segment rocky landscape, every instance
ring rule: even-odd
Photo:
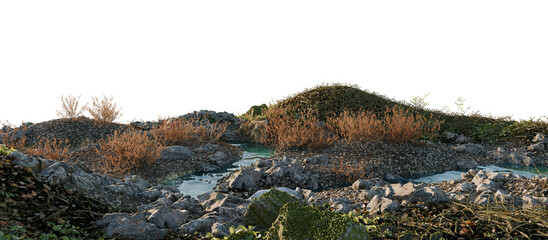
[[[297,148],[276,149],[275,154],[222,177],[212,191],[201,194],[196,198],[181,194],[177,188],[161,184],[167,180],[194,173],[215,171],[238,160],[241,156],[241,149],[227,143],[240,143],[260,139],[268,121],[242,118],[226,113],[199,111],[172,119],[124,124],[96,125],[91,119],[82,118],[72,122],[60,119],[13,128],[3,127],[3,143],[25,138],[28,144],[36,143],[41,137],[67,139],[73,154],[70,159],[51,159],[2,146],[1,159],[0,238],[11,235],[23,239],[43,239],[44,234],[53,231],[56,238],[63,236],[74,239],[99,238],[132,239],[355,239],[460,239],[509,237],[539,239],[548,238],[548,177],[525,178],[507,173],[487,172],[477,168],[482,164],[515,164],[532,167],[548,166],[548,137],[541,131],[519,135],[523,141],[480,142],[476,134],[455,133],[445,130],[435,138],[404,142],[374,141],[351,143],[342,140],[321,148]],[[227,124],[219,140],[166,146],[151,165],[123,175],[105,172],[98,140],[127,129],[134,129],[145,136],[154,136],[153,130],[174,119],[191,120],[193,126],[212,126],[219,123]],[[462,178],[438,183],[417,183],[406,180],[409,176],[420,176],[449,170],[463,170]],[[68,221],[92,233],[75,233]],[[36,207],[44,199],[54,199],[58,203],[40,207]],[[32,228],[29,223],[37,221],[51,224]],[[26,213],[22,203],[35,204]],[[75,210],[87,205],[91,208],[81,213]],[[27,234],[12,226],[28,227]],[[57,195],[47,196],[53,187]],[[315,123],[314,128],[322,128],[322,124]]]

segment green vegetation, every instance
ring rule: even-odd
[[[230,235],[223,238],[216,238],[212,235],[214,234],[208,233],[206,236],[207,239],[220,240],[250,240],[263,239],[261,233],[262,232],[254,231],[255,226],[250,226],[247,228],[241,225],[237,227],[231,226],[229,229]]]
[[[2,144],[0,144],[0,155],[8,155],[13,152],[16,151],[14,148],[9,148]]]

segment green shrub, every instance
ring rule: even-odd
[[[269,191],[263,194],[258,198],[254,199],[250,204],[244,216],[244,223],[255,226],[260,230],[266,230],[271,227],[272,223],[275,221],[279,214],[280,208],[285,204],[290,202],[294,202],[298,201],[298,199],[285,192],[277,190],[274,188]]]

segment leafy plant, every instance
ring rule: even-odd
[[[263,239],[261,233],[257,231],[254,231],[255,226],[250,226],[246,227],[242,225],[240,225],[237,227],[231,226],[229,229],[230,235],[223,238],[215,238],[213,234],[209,233],[206,236],[207,239],[220,240],[256,240]]]
[[[8,155],[13,152],[17,150],[13,148],[9,148],[2,144],[0,144],[0,155]]]
[[[410,102],[411,106],[416,107],[414,108],[426,109],[429,104],[430,103],[426,101],[426,98],[431,94],[429,93],[428,93],[421,97],[419,96],[413,96]]]

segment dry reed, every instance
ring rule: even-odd
[[[97,97],[92,97],[93,101],[91,107],[87,107],[88,111],[95,120],[102,124],[112,123],[113,121],[117,119],[122,115],[120,111],[121,109],[117,108],[116,104],[113,101],[113,97],[108,98],[104,95],[103,98],[100,102]]]
[[[66,139],[63,141],[54,138],[50,139],[46,138],[46,139],[42,138],[31,148],[27,148],[24,152],[29,155],[42,156],[48,159],[54,160],[65,161],[72,161],[75,155],[69,149],[69,141]]]
[[[190,119],[171,119],[162,121],[163,123],[158,127],[150,131],[153,136],[160,142],[166,146],[180,145],[193,144],[207,142],[207,143],[218,142],[227,129],[228,124],[222,123],[209,124],[205,125],[198,121]]]
[[[79,105],[80,96],[76,97],[74,97],[69,94],[69,95],[65,97],[63,96],[61,97],[62,105],[62,109],[57,111],[57,116],[61,118],[70,119],[75,119],[82,116],[87,107],[87,104],[86,104],[80,108],[78,107]]]
[[[386,112],[384,121],[385,129],[384,127],[385,132],[384,136],[385,140],[392,142],[403,143],[424,138],[432,138],[439,130],[442,122],[438,120],[429,120],[423,116],[401,108],[394,107],[392,108],[388,108]]]
[[[335,117],[329,117],[328,122],[335,132],[337,132],[342,139],[348,143],[364,143],[381,140],[384,133],[383,124],[381,120],[379,120],[377,116],[371,112],[367,111],[363,111],[358,113],[352,113],[349,111],[345,111]]]

